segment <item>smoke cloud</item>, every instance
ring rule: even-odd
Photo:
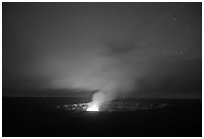
[[[107,47],[101,47],[101,49],[97,48],[90,51],[86,51],[80,56],[78,63],[76,59],[74,61],[74,66],[70,68],[70,64],[66,69],[68,70],[67,74],[59,76],[54,77],[52,84],[50,86],[57,88],[72,88],[76,89],[95,90],[99,91],[93,95],[92,100],[99,106],[103,104],[111,101],[119,96],[126,96],[127,94],[135,89],[136,81],[137,77],[141,76],[141,72],[137,70],[132,68],[132,63],[127,63],[128,58],[124,58],[128,53],[121,58],[109,56],[103,54],[108,52]],[[101,50],[101,53],[96,51]],[[64,74],[65,72],[61,72]]]

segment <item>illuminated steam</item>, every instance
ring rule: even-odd
[[[96,104],[98,103],[91,102],[88,106],[87,111],[99,111],[99,105]]]

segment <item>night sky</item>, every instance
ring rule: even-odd
[[[3,57],[3,68],[2,72],[3,78],[3,96],[61,96],[60,91],[49,91],[52,90],[63,90],[63,95],[68,96],[74,95],[69,91],[65,91],[71,89],[98,90],[102,90],[118,92],[119,96],[158,98],[201,98],[202,88],[202,3],[114,3],[4,3],[2,23],[3,35],[2,51]],[[85,91],[82,96],[87,96]],[[75,96],[80,96],[76,92]]]

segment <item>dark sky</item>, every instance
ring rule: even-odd
[[[34,91],[24,91],[27,90],[65,90],[71,89],[106,90],[121,90],[124,92],[131,92],[128,96],[147,97],[159,97],[188,98],[201,97],[202,83],[202,3],[24,3],[3,3],[3,71],[3,91],[3,95],[22,96],[20,95],[31,96],[39,95],[46,96],[61,96],[57,91],[53,93],[46,92],[41,94]],[[69,96],[69,92],[67,92],[65,96]],[[121,95],[126,95],[126,93],[121,93]]]

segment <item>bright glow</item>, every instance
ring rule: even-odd
[[[95,103],[90,103],[87,109],[87,111],[99,111],[99,109],[98,105],[94,104]]]

